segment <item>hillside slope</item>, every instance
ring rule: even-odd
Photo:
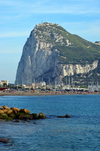
[[[32,31],[24,46],[22,55],[18,66],[15,83],[18,84],[23,84],[30,85],[31,83],[45,81],[46,83],[50,83],[54,84],[54,83],[58,84],[62,82],[66,76],[76,76],[81,75],[81,77],[85,75],[85,74],[89,74],[93,75],[93,71],[100,68],[98,68],[100,57],[100,46],[92,43],[76,35],[71,34],[65,30],[65,29],[60,26],[56,24],[46,22],[41,24],[35,26],[35,27]],[[83,83],[85,80],[84,78]]]

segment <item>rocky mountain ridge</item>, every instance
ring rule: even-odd
[[[82,75],[86,74],[93,71],[98,68],[99,61],[100,55],[100,46],[98,46],[92,43],[87,41],[76,35],[73,35],[68,32],[60,26],[56,24],[50,23],[41,23],[43,24],[36,25],[34,29],[32,31],[23,48],[23,52],[18,66],[15,83],[18,84],[23,84],[30,85],[31,83],[44,81],[47,83],[51,82],[50,83],[54,84],[54,83],[58,84],[61,83],[66,76],[72,76],[81,74]]]

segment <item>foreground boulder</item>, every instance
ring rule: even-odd
[[[39,118],[38,114],[34,113],[31,115],[33,115],[33,119],[39,119]]]
[[[29,110],[24,108],[25,109],[21,109],[14,107],[10,108],[6,106],[1,106],[0,109],[0,119],[7,120],[7,121],[10,120],[28,120],[41,119],[45,119],[46,117],[47,116],[43,113],[38,113],[40,114],[34,113],[30,114],[30,111]]]
[[[32,120],[33,118],[32,114],[20,114],[18,118],[18,119],[25,120]]]
[[[30,111],[26,109],[22,109],[19,111],[25,113],[30,114]]]
[[[2,108],[9,110],[10,108],[5,105],[1,107],[4,107]]]
[[[15,112],[19,112],[21,110],[18,108],[14,107],[10,108]]]

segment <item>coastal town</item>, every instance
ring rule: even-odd
[[[0,83],[0,95],[46,95],[63,94],[100,94],[100,85],[98,85],[98,83],[95,85],[92,84],[87,86],[88,87],[84,86],[77,86],[69,84],[71,85],[66,85],[62,83],[60,86],[60,84],[58,85],[50,85],[52,84],[47,85],[46,82],[34,83],[31,84],[27,86],[28,85],[20,85],[10,84],[8,80],[1,80]]]

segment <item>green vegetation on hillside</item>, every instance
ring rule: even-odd
[[[58,49],[59,53],[59,59],[60,63],[65,64],[71,63],[74,64],[82,64],[91,63],[96,60],[100,59],[100,46],[92,43],[76,35],[71,34],[65,30],[65,29],[60,26],[56,24],[52,24],[44,23],[44,25],[38,26],[37,29],[38,36],[42,36],[45,41],[48,42],[52,43]],[[55,35],[62,38],[62,42],[59,40],[57,43],[55,36]],[[68,40],[70,44],[68,45],[66,41]]]
[[[70,63],[74,64],[79,63],[79,64],[92,63],[94,61],[99,59],[100,57],[100,55],[98,55],[99,53],[98,51],[93,49],[94,48],[88,48],[84,49],[83,47],[78,47],[66,46],[68,47],[64,46],[57,46],[57,48],[59,51],[59,58],[60,62],[66,64]]]

